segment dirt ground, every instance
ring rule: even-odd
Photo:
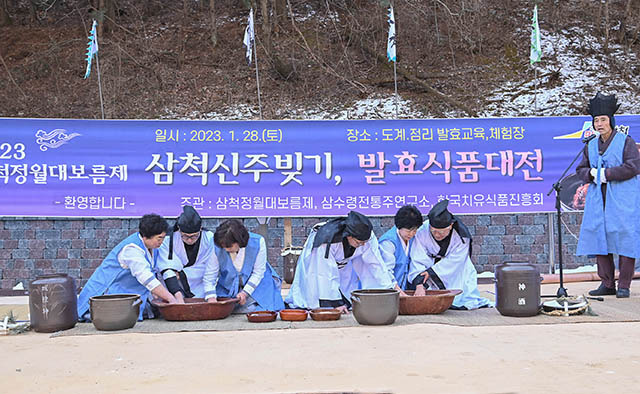
[[[455,393],[545,393],[556,392],[577,393],[632,392],[639,386],[640,352],[640,323],[577,324],[483,327],[461,327],[432,324],[401,326],[223,332],[199,332],[160,334],[117,334],[50,338],[47,334],[32,333],[0,337],[0,378],[7,393],[91,392],[96,393],[131,392],[234,393],[265,392],[410,392]],[[580,294],[598,284],[592,283],[567,283],[570,295]],[[558,285],[543,285],[543,294],[554,293]],[[636,302],[640,299],[636,290],[628,302]]]

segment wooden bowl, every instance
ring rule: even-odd
[[[451,306],[456,295],[462,294],[462,290],[427,290],[425,296],[413,296],[414,291],[405,291],[408,297],[400,296],[399,314],[404,315],[438,314],[443,312]]]
[[[316,321],[322,321],[339,320],[342,314],[340,310],[333,308],[318,308],[311,310],[310,314],[312,319]]]
[[[303,309],[284,309],[280,311],[280,319],[284,321],[304,321],[307,319],[308,315],[307,311]]]
[[[271,322],[275,321],[277,317],[277,313],[273,311],[254,311],[256,312],[251,312],[246,315],[249,322],[257,323],[266,322]]]
[[[223,319],[229,316],[233,310],[237,302],[236,298],[225,298],[219,297],[217,303],[208,303],[202,298],[185,298],[185,304],[171,304],[164,302],[152,302],[158,309],[165,320],[172,321],[187,321],[214,320]]]

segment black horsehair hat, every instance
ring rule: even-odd
[[[447,227],[455,221],[453,215],[449,212],[447,208],[449,202],[450,201],[446,199],[439,202],[435,205],[431,209],[428,214],[429,224],[431,227],[439,229]]]
[[[610,120],[611,128],[615,127],[615,123],[614,116],[615,112],[619,109],[620,105],[617,103],[617,99],[615,95],[610,95],[608,96],[604,95],[599,91],[594,98],[590,99],[587,109],[587,113],[591,115],[593,119],[594,117],[604,115],[608,116]]]
[[[197,232],[201,230],[202,222],[201,218],[197,211],[191,206],[183,206],[183,213],[179,217],[177,221],[177,225],[180,231],[188,234]]]

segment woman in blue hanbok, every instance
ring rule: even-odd
[[[281,280],[273,268],[267,261],[267,250],[265,240],[261,235],[249,232],[238,219],[229,219],[222,223],[216,230],[214,236],[215,249],[214,256],[207,263],[203,279],[204,291],[204,296],[208,302],[216,302],[216,297],[238,298],[238,304],[232,313],[244,313],[262,310],[277,311],[284,308],[281,292]]]
[[[142,321],[143,317],[154,317],[149,300],[151,295],[170,303],[180,302],[160,282],[156,277],[157,269],[158,249],[164,240],[169,224],[159,215],[149,214],[142,217],[139,224],[139,231],[131,235],[119,243],[107,256],[91,276],[79,295],[77,307],[80,321],[90,320],[89,305],[90,297],[108,294],[136,294],[140,295],[142,302],[138,319]]]

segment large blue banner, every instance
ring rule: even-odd
[[[0,119],[0,216],[58,216],[135,217],[152,212],[170,216],[178,215],[181,205],[192,204],[205,216],[333,216],[356,210],[369,215],[393,215],[400,206],[413,203],[425,212],[440,199],[449,198],[451,210],[456,213],[554,212],[554,196],[545,195],[583,145],[580,139],[590,133],[591,117],[472,119],[332,121],[156,121],[128,120]],[[565,209],[580,209],[583,185],[570,175],[563,181],[562,202]],[[640,130],[640,116],[616,116],[620,131]]]

